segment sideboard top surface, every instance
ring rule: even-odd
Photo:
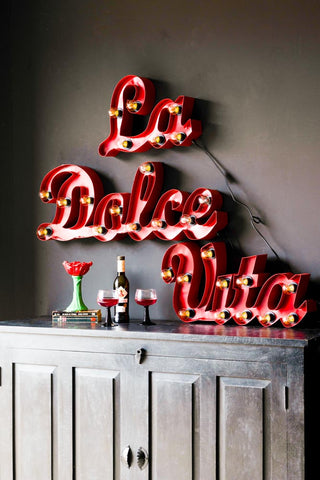
[[[233,324],[221,325],[206,323],[191,323],[187,324],[179,321],[168,321],[160,320],[156,321],[156,325],[147,327],[140,325],[137,321],[133,321],[128,324],[122,324],[111,329],[100,324],[88,322],[70,322],[64,323],[52,322],[49,316],[29,319],[0,321],[0,333],[70,336],[81,337],[104,337],[125,339],[132,338],[150,340],[156,340],[216,343],[229,343],[253,345],[261,345],[295,347],[304,347],[313,341],[320,342],[320,328],[301,329],[297,328],[271,327],[266,328],[259,326],[237,326]]]

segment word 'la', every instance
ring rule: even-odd
[[[99,153],[103,156],[116,156],[119,151],[126,152],[144,152],[151,148],[166,149],[175,146],[190,146],[193,140],[199,137],[202,132],[201,122],[191,118],[194,102],[193,97],[180,96],[174,101],[170,99],[163,99],[153,108],[155,96],[155,89],[153,83],[148,79],[132,75],[128,75],[119,81],[114,90],[109,111],[110,121],[110,136],[99,145]],[[134,120],[136,116],[147,116],[151,112],[148,123],[144,131],[136,135],[133,134]]]

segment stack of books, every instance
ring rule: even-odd
[[[52,321],[63,322],[91,322],[96,323],[101,321],[101,309],[97,310],[88,310],[71,312],[67,311],[60,311],[58,310],[52,311]]]

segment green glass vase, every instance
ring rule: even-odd
[[[88,310],[88,309],[83,300],[82,295],[82,289],[81,287],[82,283],[82,279],[83,277],[79,275],[79,276],[74,275],[72,276],[73,282],[73,297],[71,302],[69,306],[65,309],[67,312],[80,311]]]

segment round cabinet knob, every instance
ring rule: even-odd
[[[126,446],[128,447],[125,447],[123,451],[122,450],[121,459],[122,463],[129,469],[131,465],[132,459],[132,452],[130,446]]]
[[[148,462],[148,454],[146,450],[141,447],[140,447],[137,452],[137,461],[138,467],[142,470],[147,466]]]

